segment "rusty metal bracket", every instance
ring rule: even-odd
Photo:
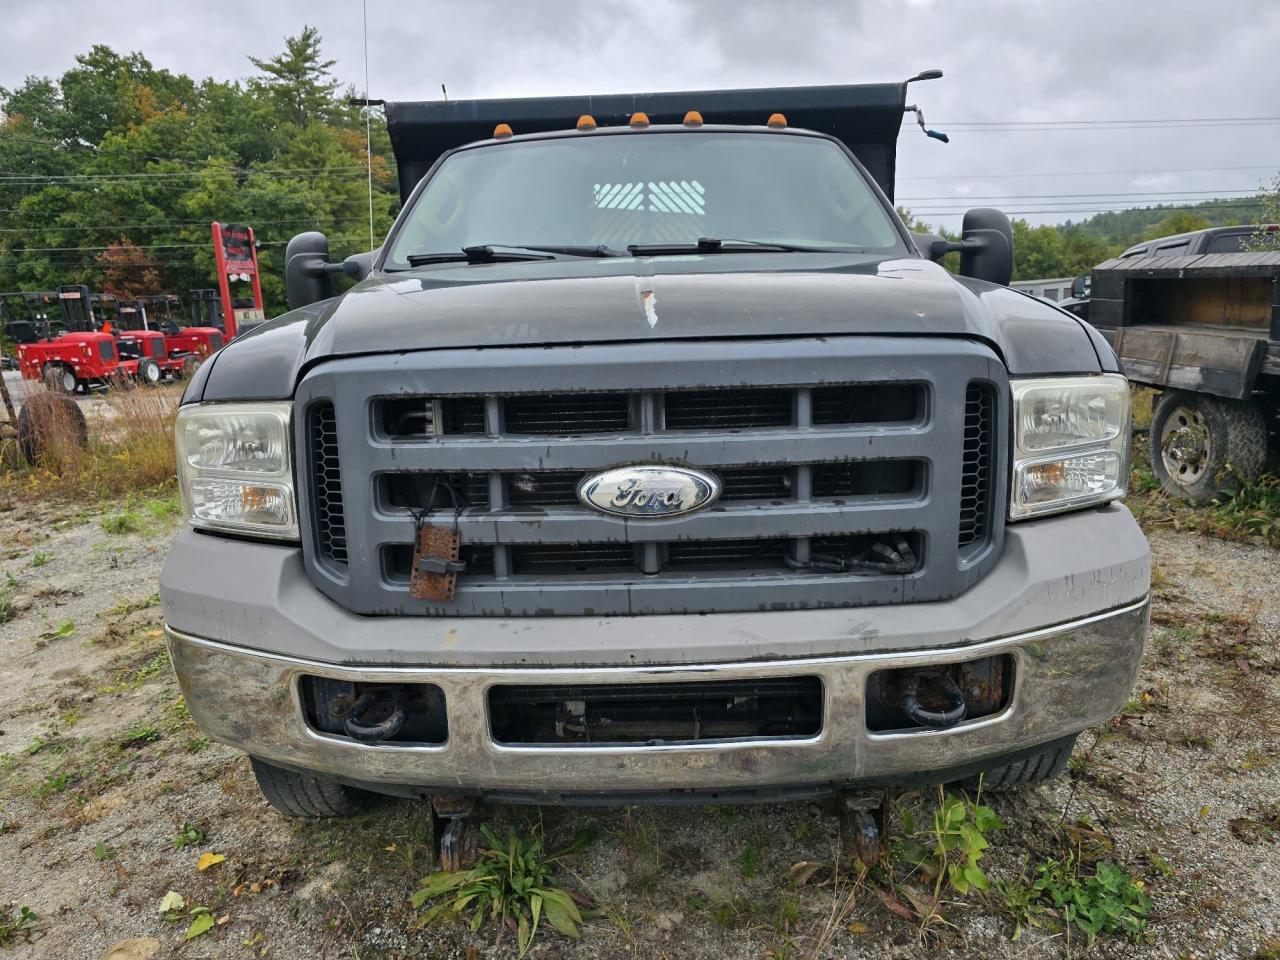
[[[857,860],[869,869],[875,866],[883,855],[887,830],[887,801],[883,795],[871,796],[843,792],[836,795],[834,801],[835,813],[840,829],[842,857],[846,860]]]
[[[473,820],[478,808],[477,801],[471,797],[438,796],[431,798],[432,825],[437,851],[437,860],[440,870],[447,872],[456,872],[473,866],[477,857],[478,833]]]

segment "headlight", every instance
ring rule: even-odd
[[[1128,381],[1117,373],[1091,376],[1018,380],[1012,381],[1014,428],[1013,478],[1009,512],[1011,519],[1027,518],[1110,501],[1124,496],[1128,474],[1130,437],[1130,397]]]
[[[178,413],[175,430],[178,473],[183,507],[189,522],[196,527],[256,534],[267,537],[295,540],[299,537],[289,446],[290,403],[266,403],[207,404],[183,406]]]

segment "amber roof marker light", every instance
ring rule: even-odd
[[[649,125],[649,117],[643,112],[636,112],[631,115],[629,125],[633,129],[646,129]]]
[[[767,125],[769,128],[780,129],[787,127],[787,118],[781,113],[775,112],[768,117]]]
[[[513,133],[511,126],[506,123],[499,123],[494,127],[493,136],[494,139],[506,139],[512,137]]]
[[[576,124],[577,131],[591,131],[596,129],[597,125],[593,116],[584,114],[579,117]]]
[[[687,127],[699,127],[703,125],[703,118],[700,112],[696,110],[689,110],[685,115],[683,121],[683,125]]]

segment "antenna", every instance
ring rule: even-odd
[[[366,153],[368,209],[369,217],[369,241],[371,250],[376,247],[374,233],[374,215],[372,185],[371,125],[369,99],[368,21],[367,16],[367,0],[362,0],[363,40],[365,90]]]
[[[442,81],[441,88],[444,100],[447,101],[449,100],[446,86]]]

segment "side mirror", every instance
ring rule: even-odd
[[[936,262],[940,262],[950,249],[949,245],[943,238],[936,235],[920,232],[912,232],[912,236],[915,246],[921,255]]]
[[[333,297],[333,285],[329,269],[329,242],[323,233],[313,231],[295,235],[288,243],[285,254],[285,273],[287,306],[290,310]]]
[[[964,215],[962,230],[960,275],[1007,286],[1011,279],[1013,270],[1013,241],[1011,224],[1006,214],[991,208],[977,208],[969,211]]]
[[[1084,299],[1088,294],[1088,278],[1084,276],[1078,276],[1072,279],[1071,290],[1071,297],[1078,299]]]

